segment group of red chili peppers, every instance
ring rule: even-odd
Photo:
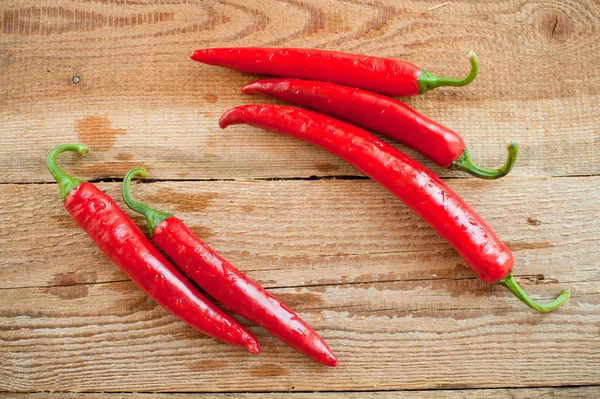
[[[407,96],[421,94],[440,86],[465,86],[475,79],[478,69],[478,60],[474,53],[470,53],[471,71],[465,79],[441,78],[405,61],[310,49],[216,48],[195,51],[190,57],[196,61],[249,73],[281,76],[285,78],[259,80],[242,87],[243,93],[266,95],[310,108],[318,112],[286,106],[244,105],[226,111],[218,121],[221,128],[236,124],[247,124],[314,144],[344,159],[395,195],[454,247],[483,283],[504,285],[529,307],[541,312],[549,312],[563,304],[571,296],[566,289],[550,304],[537,304],[523,292],[512,276],[513,255],[480,216],[434,174],[398,150],[348,121],[386,135],[418,151],[443,167],[458,169],[484,179],[495,179],[505,175],[513,168],[518,148],[512,140],[508,146],[509,156],[504,166],[494,171],[473,165],[461,136],[388,96]],[[329,366],[337,365],[336,356],[314,330],[282,303],[235,268],[194,235],[181,220],[170,214],[158,211],[131,199],[129,189],[133,176],[147,176],[143,168],[133,168],[124,178],[122,192],[124,201],[131,209],[144,215],[153,241],[171,260],[166,259],[112,199],[92,184],[66,175],[56,164],[57,155],[68,150],[87,155],[87,146],[67,144],[56,147],[47,156],[47,168],[58,183],[65,207],[80,227],[88,233],[98,246],[129,278],[158,304],[194,328],[223,342],[244,347],[253,355],[260,351],[256,338],[245,328],[202,295],[189,279],[230,310],[263,327],[280,340],[314,360]]]

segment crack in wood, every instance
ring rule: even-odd
[[[501,387],[444,387],[443,389],[433,388],[407,389],[390,389],[338,390],[301,390],[295,389],[293,393],[336,394],[345,393],[354,393],[358,394],[395,392],[402,393],[434,392],[437,393],[463,391],[517,391],[521,390],[528,391],[533,391],[545,389],[567,390],[581,388],[595,388],[600,387],[600,384],[591,384],[587,385],[577,384],[550,384],[548,385]],[[51,395],[62,395],[66,394],[81,395],[87,394],[106,395],[111,398],[114,395],[122,395],[133,394],[141,396],[155,397],[158,395],[175,395],[195,397],[199,394],[213,395],[219,395],[229,399],[233,395],[250,395],[292,393],[287,390],[262,390],[226,392],[220,391],[159,391],[145,392],[123,391],[97,391],[89,390],[65,391],[53,390]],[[30,390],[16,393],[17,394],[49,394],[49,391],[39,390]],[[14,391],[0,390],[0,393],[15,393]]]
[[[477,277],[435,277],[433,278],[414,278],[400,279],[378,280],[373,280],[342,282],[322,283],[297,285],[265,286],[266,290],[279,290],[308,288],[353,286],[375,284],[404,283],[429,282],[460,281],[478,281]],[[132,281],[129,279],[122,279],[120,280],[115,280],[99,281],[91,283],[78,283],[59,285],[39,285],[11,287],[0,287],[0,291],[7,290],[32,289],[44,289],[56,287],[93,286],[100,285],[115,284]],[[535,274],[530,275],[522,274],[517,276],[521,285],[526,286],[569,284],[587,283],[587,280],[575,281],[561,281],[557,279],[547,279],[542,283],[539,282],[539,275]],[[589,295],[600,295],[600,293],[582,293],[578,296]]]
[[[286,177],[259,177],[237,178],[209,178],[187,179],[169,179],[151,178],[143,179],[143,183],[160,183],[171,182],[175,183],[196,182],[245,182],[278,181],[299,181],[344,180],[353,180],[364,181],[371,180],[368,176],[360,175],[324,175],[320,176],[312,175],[310,176]],[[589,174],[572,174],[568,175],[564,174],[540,177],[512,177],[513,179],[532,180],[546,180],[549,178],[581,178],[600,177],[600,173],[591,173]],[[38,181],[20,182],[0,181],[0,185],[27,185],[38,184],[42,185],[49,184],[56,184],[56,181]],[[124,178],[101,178],[85,180],[90,183],[122,183]],[[471,178],[469,176],[450,176],[440,177],[441,181],[460,180],[466,180]]]

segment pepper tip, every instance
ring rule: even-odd
[[[235,123],[235,114],[236,108],[232,108],[224,112],[220,118],[218,123],[220,128],[223,129]]]
[[[255,355],[259,354],[260,352],[260,346],[259,344],[255,339],[251,340],[247,343],[246,348],[250,354]]]
[[[199,52],[202,50],[196,50],[192,51],[189,57],[193,60],[195,61],[199,61]]]
[[[256,81],[248,83],[241,88],[241,92],[245,94],[258,94],[260,85],[257,81]]]
[[[321,347],[320,356],[316,358],[313,358],[316,360],[320,363],[327,366],[332,367],[336,367],[338,363],[337,357],[336,356],[327,345],[325,342],[321,341],[322,345]]]
[[[327,361],[323,363],[326,365],[332,367],[336,367],[338,363],[338,361],[335,355],[332,354],[334,353],[330,353],[326,360]]]

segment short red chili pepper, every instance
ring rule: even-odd
[[[276,337],[293,348],[316,361],[329,366],[334,366],[338,363],[336,357],[327,345],[311,327],[282,303],[234,267],[193,234],[180,219],[170,214],[158,211],[133,200],[130,195],[130,181],[135,175],[146,176],[146,171],[142,168],[133,168],[126,176],[123,183],[122,194],[124,201],[131,209],[144,215],[153,241],[188,277],[226,307],[256,324],[260,325]]]
[[[515,163],[518,150],[517,144],[512,140],[507,147],[509,154],[504,166],[498,169],[489,169],[476,166],[471,160],[462,138],[455,132],[429,119],[415,110],[399,101],[382,95],[363,90],[326,82],[281,78],[259,80],[248,84],[241,89],[245,94],[259,94],[269,96],[303,106],[345,120],[388,136],[420,152],[441,166],[464,171],[479,178],[496,179],[504,176],[510,172]]]
[[[474,80],[478,72],[478,60],[474,52],[469,53],[471,69],[468,75],[462,79],[438,77],[407,61],[315,49],[242,47],[240,48],[212,48],[196,50],[191,55],[191,59],[202,63],[229,68],[243,72],[332,82],[363,89],[391,96],[409,96],[421,94],[441,86],[466,86]]]
[[[570,296],[570,292],[564,289],[555,300],[548,304],[538,304],[526,295],[513,278],[513,255],[481,217],[477,214],[455,193],[431,172],[393,147],[381,141],[366,131],[353,125],[319,113],[291,107],[260,105],[246,105],[227,110],[218,121],[221,128],[236,124],[245,124],[261,128],[271,132],[296,138],[318,146],[347,161],[391,192],[431,226],[439,234],[454,247],[481,281],[490,284],[499,283],[507,288],[528,306],[541,312],[549,312],[563,304]]]
[[[236,321],[202,296],[158,251],[139,229],[115,203],[112,199],[92,184],[66,175],[56,164],[56,156],[65,151],[73,151],[85,156],[90,151],[84,145],[66,144],[55,148],[47,155],[47,166],[50,173],[59,184],[60,192],[66,209],[76,222],[92,239],[104,254],[113,262],[140,288],[153,300],[162,307],[192,327],[207,335],[229,344],[243,347],[253,354],[260,353],[259,345],[254,336]]]

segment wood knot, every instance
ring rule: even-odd
[[[527,224],[528,224],[532,226],[538,226],[542,224],[543,223],[539,220],[534,218],[528,217],[527,220]]]
[[[573,28],[570,18],[563,11],[557,10],[548,10],[539,16],[536,25],[539,32],[544,36],[551,41],[559,43],[564,43],[572,36]]]

